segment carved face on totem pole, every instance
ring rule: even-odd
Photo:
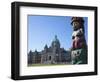
[[[72,39],[73,40],[72,47],[73,50],[82,48],[86,46],[86,43],[84,33],[84,21],[82,17],[72,17],[72,19],[70,20],[72,20],[71,24],[73,28]]]
[[[72,20],[71,24],[73,28],[74,32],[75,31],[81,28],[83,29],[84,21],[82,17],[72,17],[72,19],[70,20]]]

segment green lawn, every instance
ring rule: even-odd
[[[28,64],[29,67],[34,66],[55,66],[64,65],[62,66],[67,65],[71,65],[69,64]]]

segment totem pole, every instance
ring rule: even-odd
[[[81,17],[72,17],[71,22],[72,28],[73,26],[72,40],[71,56],[72,64],[87,64],[87,46],[85,38],[84,22],[84,19]]]

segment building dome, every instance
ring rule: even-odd
[[[57,35],[55,35],[55,37],[53,41],[52,42],[52,47],[56,47],[60,48],[60,43],[57,37]]]

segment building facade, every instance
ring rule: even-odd
[[[70,50],[65,50],[65,49],[60,47],[60,42],[57,37],[56,35],[53,41],[52,40],[51,46],[47,47],[49,46],[45,45],[43,50],[40,52],[39,53],[36,49],[33,53],[31,50],[28,54],[28,64],[66,64],[70,63],[71,59],[71,54]]]

